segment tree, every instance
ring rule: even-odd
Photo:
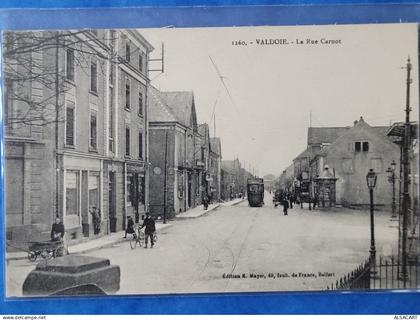
[[[127,63],[126,57],[120,57],[114,48],[116,32],[112,30],[77,30],[75,31],[47,31],[25,32],[8,32],[4,34],[3,57],[4,83],[4,122],[7,131],[18,127],[35,125],[42,126],[53,123],[64,121],[64,113],[60,111],[64,103],[62,97],[71,87],[71,83],[74,79],[74,73],[76,68],[88,74],[91,70],[91,57],[97,58],[96,71],[106,75],[106,59],[113,64]]]

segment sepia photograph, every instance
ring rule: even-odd
[[[419,191],[419,24],[389,24],[186,28],[39,30],[3,32],[2,51],[4,158],[5,294],[6,298],[76,296],[333,291],[420,288]]]

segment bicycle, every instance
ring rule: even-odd
[[[136,249],[134,248],[138,245],[137,244],[141,247],[144,245],[145,239],[145,235],[143,231],[139,227],[136,234],[135,232],[133,235],[133,237],[130,241],[130,245],[131,249]]]

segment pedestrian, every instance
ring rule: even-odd
[[[150,237],[151,244],[151,248],[153,248],[154,244],[154,234],[156,230],[155,226],[155,222],[153,218],[151,217],[150,213],[147,213],[146,215],[146,219],[144,220],[142,225],[140,228],[141,230],[144,226],[145,228],[145,248],[149,247],[148,246],[148,238]]]
[[[284,197],[283,202],[283,209],[284,215],[288,215],[288,212],[289,202],[287,198],[288,197]]]
[[[314,194],[313,203],[313,209],[315,209],[318,204],[319,200],[318,195],[317,193]]]
[[[57,216],[54,223],[52,225],[50,237],[51,237],[51,241],[61,241],[63,238],[65,233],[65,229],[63,224],[58,216]]]
[[[289,198],[290,208],[291,209],[293,209],[293,194],[290,194]]]
[[[208,194],[204,194],[203,199],[203,204],[204,210],[207,210],[208,208],[209,203],[209,199],[207,195]]]
[[[127,236],[127,234],[135,234],[134,226],[134,222],[131,216],[129,216],[128,219],[127,224],[127,228],[125,230],[125,236],[122,238],[126,238]]]
[[[100,233],[101,225],[101,214],[100,209],[94,206],[93,206],[90,211],[90,212],[92,216],[93,225],[94,229],[94,233],[95,235]]]

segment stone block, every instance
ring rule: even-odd
[[[72,292],[77,292],[77,294],[96,294],[89,289],[95,287],[99,288],[98,292],[102,291],[108,294],[114,294],[120,289],[120,267],[115,265],[111,265],[109,259],[105,259],[93,257],[73,255],[68,255],[51,260],[46,260],[39,263],[34,270],[30,272],[23,284],[23,296],[42,296],[55,295],[61,292],[67,295]],[[70,288],[78,288],[76,291]]]

